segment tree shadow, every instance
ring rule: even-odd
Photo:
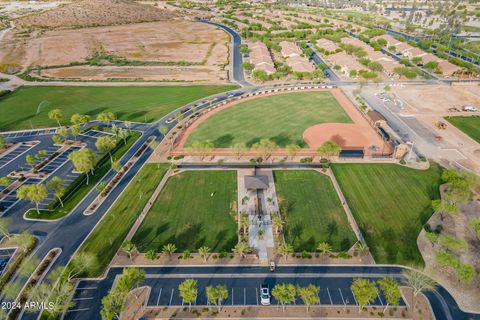
[[[92,116],[98,115],[100,113],[105,111],[109,109],[110,108],[104,107],[100,107],[93,109],[86,112],[85,111],[85,115]]]
[[[257,138],[254,138],[250,140],[246,143],[247,147],[251,147],[256,143],[257,143],[262,139],[259,137],[255,137]]]
[[[233,135],[229,134],[225,134],[225,135],[219,137],[213,141],[215,147],[220,148],[230,147],[234,139]]]
[[[271,141],[275,142],[277,146],[281,147],[285,147],[286,145],[290,144],[292,140],[291,139],[287,134],[283,133],[282,133],[278,135],[270,138]]]

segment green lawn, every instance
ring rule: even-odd
[[[480,116],[454,116],[452,117],[446,117],[445,119],[476,141],[480,143]]]
[[[441,170],[439,166],[432,162],[431,168],[425,171],[416,170],[393,164],[333,164],[333,170],[356,220],[377,263],[392,263],[406,265],[423,265],[423,261],[416,243],[419,232],[433,212],[430,200],[439,198],[439,189]]]
[[[113,111],[119,119],[132,121],[149,122],[156,120],[173,110],[188,103],[207,96],[236,88],[232,86],[181,86],[147,87],[132,86],[128,87],[49,87],[38,86],[40,87],[23,87],[0,99],[0,112],[2,116],[0,120],[0,131],[23,129],[34,127],[42,127],[57,126],[56,122],[48,119],[48,111],[57,108],[63,109],[67,122],[71,115],[78,113],[87,114],[94,117],[99,113],[106,111]]]
[[[275,183],[278,196],[284,199],[281,207],[286,207],[285,241],[294,246],[296,253],[305,250],[311,252],[315,251],[319,242],[327,242],[331,244],[333,251],[339,252],[348,250],[356,240],[355,236],[349,225],[347,218],[337,194],[329,177],[313,170],[287,170],[283,171],[274,171]]]
[[[237,242],[237,225],[234,219],[236,213],[232,214],[232,205],[237,199],[237,184],[235,171],[187,171],[170,178],[141,225],[132,240],[142,253],[152,249],[160,253],[164,244],[173,243],[177,246],[179,252],[186,250],[195,251],[202,246],[208,246],[213,252],[230,251]]]
[[[186,146],[190,146],[195,140],[209,140],[215,143],[215,147],[223,148],[229,147],[238,142],[243,142],[250,146],[265,137],[272,140],[282,147],[292,143],[302,146],[306,146],[302,136],[303,132],[310,126],[321,123],[334,122],[351,122],[351,120],[330,92],[296,92],[262,97],[247,101],[218,112],[199,125],[192,133],[187,141]]]
[[[123,242],[129,231],[143,209],[167,170],[169,166],[168,164],[146,164],[139,172],[99,223],[80,248],[78,252],[84,252],[94,254],[99,259],[99,265],[86,276],[97,277],[101,275]]]

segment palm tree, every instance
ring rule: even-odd
[[[168,255],[170,259],[172,255],[177,249],[177,248],[174,243],[169,243],[165,245],[164,245],[162,249],[162,253]]]
[[[365,242],[363,241],[357,241],[355,245],[355,249],[358,254],[363,255],[367,253],[369,249]]]
[[[239,254],[242,257],[240,258],[244,258],[246,253],[250,252],[251,249],[250,248],[246,242],[242,241],[238,243],[237,243],[235,247],[234,247],[232,251],[235,253]]]
[[[137,251],[137,247],[129,240],[127,240],[123,243],[122,248],[122,250],[127,254],[130,260],[132,260],[133,254]]]
[[[149,260],[156,260],[158,257],[158,255],[155,250],[152,249],[148,251],[145,254],[145,258]]]
[[[332,246],[327,242],[322,242],[318,244],[317,249],[320,253],[324,254],[328,254],[332,252]]]
[[[210,248],[206,246],[202,246],[198,251],[200,256],[204,259],[205,263],[207,261],[209,253],[210,253]]]
[[[272,223],[275,229],[275,233],[278,234],[282,228],[284,224],[284,222],[281,217],[278,213],[274,213],[272,217]]]
[[[288,244],[282,244],[278,249],[278,253],[282,256],[284,257],[285,261],[287,261],[288,255],[292,254],[294,251],[294,249],[292,245]]]
[[[414,304],[413,309],[415,309],[417,303],[416,298],[418,294],[426,291],[433,291],[437,288],[437,283],[433,280],[424,274],[418,271],[414,270],[409,270],[402,273],[405,279],[407,286],[411,287],[413,291],[412,294],[412,300],[414,300]]]
[[[240,218],[240,226],[243,230],[243,234],[246,235],[247,233],[247,229],[249,225],[249,218],[247,214],[242,214]]]

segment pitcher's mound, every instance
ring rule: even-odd
[[[320,145],[329,140],[333,141],[343,148],[365,148],[369,147],[369,140],[362,132],[362,127],[353,123],[325,123],[312,126],[306,129],[303,134],[304,141],[313,149],[317,149]]]

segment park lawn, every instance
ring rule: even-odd
[[[277,194],[283,202],[281,207],[286,208],[285,239],[286,243],[293,245],[296,252],[306,251],[314,253],[319,242],[329,242],[334,252],[347,251],[355,243],[356,238],[348,222],[346,214],[329,177],[316,171],[310,170],[275,170],[274,175]],[[281,210],[283,216],[285,210]]]
[[[445,119],[480,144],[480,116],[454,116],[452,117],[445,117]]]
[[[257,98],[243,102],[225,109],[213,115],[206,120],[193,130],[186,143],[187,148],[195,141],[211,140],[217,148],[227,148],[236,143],[242,142],[250,146],[264,138],[270,139],[281,147],[294,143],[305,148],[306,144],[303,138],[303,132],[308,128],[316,124],[334,122],[347,123],[351,120],[334,96],[329,92],[297,92],[273,95]]]
[[[424,263],[417,246],[417,238],[423,226],[433,213],[431,201],[440,197],[439,192],[441,169],[437,164],[431,162],[431,167],[427,170],[417,170],[393,164],[333,164],[333,171],[343,192],[366,241],[377,263],[388,263],[406,265],[423,266]]]
[[[141,253],[152,249],[160,253],[163,246],[168,243],[174,243],[180,252],[187,250],[193,252],[204,246],[209,247],[212,252],[230,251],[237,244],[237,224],[234,218],[236,214],[237,188],[236,171],[216,171],[207,170],[203,171],[187,171],[170,177],[166,184],[134,236],[132,240]]]
[[[110,111],[116,113],[117,119],[142,122],[152,122],[164,116],[176,108],[206,96],[234,89],[236,86],[185,86],[143,87],[139,86],[121,87],[96,87],[92,86],[84,87],[67,86],[63,87],[51,86],[41,87],[23,87],[5,96],[0,99],[0,112],[2,116],[0,120],[0,131],[15,130],[43,127],[57,126],[56,121],[49,120],[48,115],[49,110],[58,108],[64,110],[65,118],[63,123],[67,124],[71,116],[76,113],[87,114],[94,118],[98,113]]]
[[[76,205],[87,195],[111,168],[111,162],[109,154],[105,154],[98,162],[93,174],[90,174],[89,179],[89,185],[86,184],[86,176],[82,174],[75,179],[67,188],[63,201],[64,206],[62,207],[56,198],[49,206],[50,210],[41,210],[39,215],[35,209],[30,209],[25,216],[31,219],[36,219],[53,220],[61,218],[65,216],[73,210]],[[137,131],[132,131],[131,135],[127,138],[126,143],[119,141],[119,146],[112,153],[112,157],[114,161],[119,160],[130,148],[138,139],[141,135],[141,133]]]
[[[146,164],[142,168],[98,224],[79,249],[79,252],[84,252],[92,254],[96,256],[99,262],[98,266],[86,276],[95,277],[100,276],[108,265],[120,247],[132,226],[140,214],[169,167],[169,164]]]

